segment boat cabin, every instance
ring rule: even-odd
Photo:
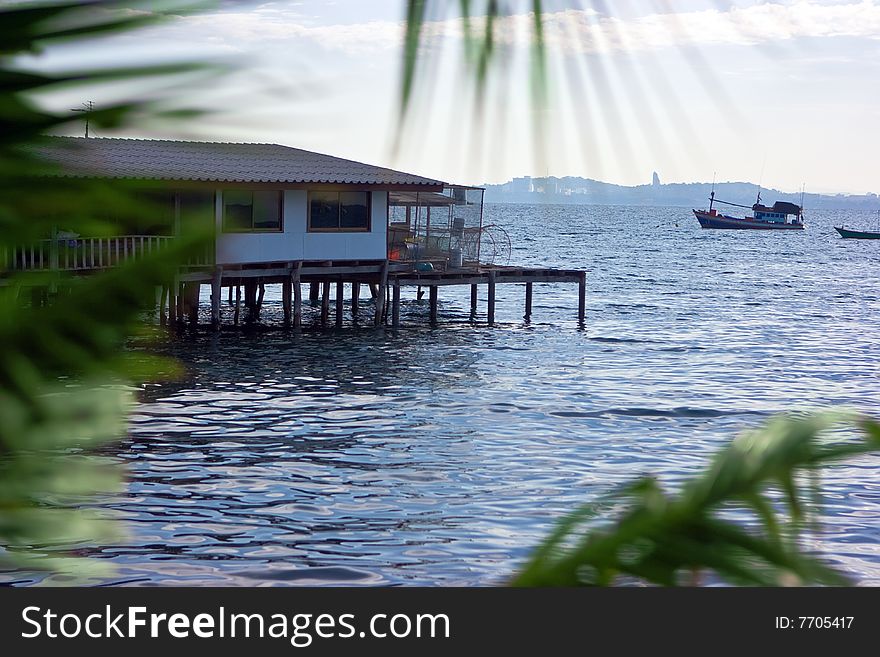
[[[772,207],[768,207],[759,203],[753,204],[754,220],[772,223],[802,223],[802,210],[800,206],[792,203],[780,201],[776,201]]]

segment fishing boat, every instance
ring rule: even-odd
[[[692,210],[703,229],[747,229],[770,230],[804,230],[802,207],[792,203],[781,201],[776,201],[771,208],[762,204],[759,191],[756,203],[750,207],[715,199],[714,187],[710,195],[709,210]],[[714,207],[714,203],[749,209],[753,212],[753,216],[736,217],[720,213]]]
[[[835,226],[835,230],[839,233],[842,238],[849,239],[880,239],[880,211],[878,211],[877,222],[877,226],[875,231],[864,231],[847,229],[843,226],[839,227]]]
[[[850,230],[843,227],[835,227],[835,230],[839,233],[842,238],[849,239],[880,239],[880,232]]]

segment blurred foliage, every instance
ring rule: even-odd
[[[870,419],[857,419],[862,439],[831,443],[822,434],[838,417],[822,415],[808,418],[776,418],[765,427],[739,437],[717,455],[703,474],[688,482],[675,494],[665,491],[653,477],[642,478],[623,488],[602,504],[586,506],[564,519],[533,555],[512,583],[517,586],[606,586],[627,579],[667,586],[702,583],[704,576],[734,584],[765,586],[794,585],[846,585],[848,579],[803,548],[803,531],[819,513],[819,469],[845,459],[880,450],[880,424]],[[602,512],[612,512],[622,504],[626,507],[610,525],[597,519]],[[745,514],[754,521],[747,524],[735,521]]]
[[[122,470],[109,459],[95,455],[96,445],[124,436],[126,413],[132,401],[130,384],[172,369],[167,362],[128,358],[120,347],[125,339],[140,329],[142,313],[154,303],[157,286],[171,282],[178,265],[199,248],[198,239],[178,243],[158,253],[88,277],[74,277],[58,271],[16,272],[9,253],[52,237],[58,227],[86,236],[110,235],[153,210],[134,194],[138,185],[59,177],[52,163],[41,159],[39,146],[45,135],[82,121],[83,115],[40,108],[34,95],[59,88],[81,90],[85,99],[94,85],[115,81],[130,83],[208,70],[195,64],[106,68],[56,74],[23,68],[22,56],[38,54],[46,45],[86,45],[94,39],[153,24],[172,11],[177,13],[202,6],[187,2],[129,2],[96,0],[0,3],[0,561],[8,566],[57,569],[83,576],[102,570],[95,562],[70,556],[70,550],[118,535],[116,524],[90,508],[100,494],[120,490]],[[144,121],[192,114],[188,110],[164,109],[158,99],[114,103],[88,113],[92,125],[106,130]]]
[[[482,101],[491,69],[503,63],[503,54],[498,47],[502,18],[521,12],[525,5],[530,6],[531,30],[531,71],[530,82],[533,99],[542,103],[546,92],[546,52],[543,21],[544,9],[543,0],[450,0],[407,0],[403,61],[403,72],[401,80],[401,106],[404,115],[410,109],[416,87],[420,79],[430,84],[432,78],[420,67],[431,59],[424,54],[426,32],[431,24],[445,20],[451,15],[461,20],[465,65],[477,92],[478,99]],[[569,3],[577,6],[576,0]]]

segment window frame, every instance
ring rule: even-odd
[[[271,234],[284,232],[284,190],[243,189],[229,188],[220,190],[220,195],[222,208],[221,225],[221,232],[225,234]],[[235,228],[227,225],[226,202],[225,194],[231,192],[246,192],[251,194],[251,203],[252,211],[250,228]],[[254,203],[254,194],[260,192],[268,192],[277,194],[278,204],[278,228],[258,228],[254,227],[254,217],[253,213]]]
[[[318,190],[309,190],[307,196],[307,232],[312,233],[371,233],[373,224],[372,191],[360,189],[324,190],[316,189]],[[333,193],[339,195],[346,193],[362,193],[366,195],[367,220],[367,224],[365,228],[346,227],[341,226],[341,204],[337,203],[339,210],[337,217],[337,226],[332,228],[326,227],[313,227],[312,222],[312,199],[314,193]]]

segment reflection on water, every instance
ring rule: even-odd
[[[441,327],[429,328],[426,304],[407,291],[400,332],[350,326],[339,332],[234,331],[182,337],[161,346],[189,367],[185,381],[145,387],[127,440],[112,450],[127,463],[130,481],[126,493],[106,506],[128,519],[130,541],[84,552],[118,565],[113,582],[135,584],[406,584],[473,585],[502,583],[559,515],[633,477],[653,471],[672,486],[699,470],[708,456],[738,432],[779,411],[843,405],[878,414],[878,363],[880,359],[880,283],[874,273],[880,244],[838,240],[833,234],[831,213],[812,217],[805,235],[701,231],[683,209],[493,206],[489,220],[506,226],[514,239],[514,262],[589,269],[588,329],[576,329],[576,285],[536,285],[532,324],[522,322],[522,287],[500,286],[495,329],[469,323],[469,289],[441,289]],[[831,469],[823,479],[827,510],[823,532],[813,541],[862,584],[880,584],[880,484],[877,458]],[[269,290],[266,324],[281,324],[277,291]],[[25,584],[55,579],[27,573],[6,573],[1,581]],[[313,308],[305,324],[315,324],[318,313]]]

